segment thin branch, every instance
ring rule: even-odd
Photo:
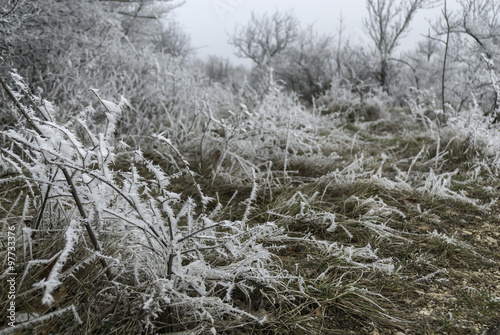
[[[80,214],[83,219],[85,227],[93,245],[96,251],[101,252],[101,248],[100,247],[93,231],[88,221],[88,217],[84,209],[77,191],[75,186],[66,168],[62,166],[59,166],[64,175],[67,182],[70,186],[70,190],[74,199]],[[106,269],[106,274],[109,280],[112,280],[112,275],[108,267],[106,262],[104,258],[99,258],[100,261],[104,269]]]
[[[118,14],[126,16],[130,16],[134,18],[145,19],[158,19],[158,17],[156,16],[150,15],[152,16],[145,15],[141,15],[124,12],[120,11],[121,12],[117,12]]]
[[[16,98],[10,89],[5,82],[1,76],[0,79],[0,83],[10,98],[14,103],[23,116],[34,130],[40,135],[42,135],[42,134],[41,130],[37,127],[31,118],[20,103]]]

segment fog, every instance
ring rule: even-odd
[[[250,64],[248,60],[240,59],[233,55],[234,50],[232,46],[227,43],[229,34],[233,33],[236,26],[245,24],[250,18],[252,11],[259,14],[277,11],[291,11],[300,21],[304,25],[313,25],[317,31],[332,34],[335,38],[338,34],[340,17],[343,16],[344,34],[351,44],[370,43],[364,30],[363,19],[367,16],[367,12],[364,0],[353,0],[347,1],[335,0],[331,1],[317,0],[304,1],[300,0],[274,0],[270,1],[258,0],[187,0],[185,4],[175,11],[176,18],[184,29],[191,35],[192,44],[200,57],[204,58],[210,54],[226,57],[238,64]],[[402,41],[399,51],[409,49],[428,32],[429,22],[433,20],[441,13],[439,8],[420,10],[411,25],[412,29]],[[452,2],[448,5],[452,8],[456,7],[456,3]]]

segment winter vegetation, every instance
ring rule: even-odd
[[[204,61],[197,58],[188,37],[171,15],[181,3],[171,0],[0,1],[0,255],[1,265],[0,334],[493,334],[500,329],[500,203],[500,167],[499,84],[496,65],[500,63],[500,4],[494,0],[459,0],[460,9],[450,10],[445,0],[366,0],[368,14],[364,22],[370,46],[351,45],[340,16],[330,35],[322,35],[287,11],[253,16],[228,37],[238,56],[252,60],[252,68],[237,67],[215,55]],[[441,8],[441,16],[430,23],[429,32],[412,50],[399,51],[397,47],[410,28],[415,13],[431,5]]]

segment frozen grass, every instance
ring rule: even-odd
[[[3,163],[18,172],[12,179],[24,182],[32,200],[27,198],[22,215],[36,222],[36,227],[26,226],[30,233],[18,237],[18,248],[33,250],[45,238],[53,244],[40,255],[28,254],[24,270],[19,268],[26,289],[33,285],[34,292],[42,294],[41,304],[48,307],[69,302],[56,301],[56,292],[74,277],[78,270],[92,271],[98,259],[104,268],[106,286],[101,287],[105,291],[114,291],[109,298],[119,304],[119,297],[126,297],[127,309],[134,317],[125,318],[134,332],[150,329],[205,329],[228,327],[225,318],[258,322],[265,320],[265,315],[257,317],[234,304],[241,299],[243,305],[250,304],[250,294],[258,285],[261,299],[277,302],[293,298],[289,288],[293,281],[300,288],[300,279],[275,266],[274,256],[261,243],[269,238],[280,238],[283,230],[270,221],[249,228],[247,222],[256,194],[257,184],[245,203],[245,212],[238,221],[211,219],[222,209],[220,205],[207,209],[214,199],[204,195],[187,163],[169,140],[161,135],[155,137],[169,145],[186,167],[179,173],[186,173],[197,191],[195,200],[169,190],[170,177],[158,166],[145,159],[140,150],[133,151],[129,158],[130,166],[129,171],[117,171],[110,168],[116,151],[113,133],[126,100],[117,105],[96,95],[104,108],[106,116],[103,132],[94,133],[85,125],[90,116],[84,113],[65,126],[51,122],[53,112],[49,110],[39,119],[34,105],[18,106],[31,127],[3,132],[13,145],[3,151]],[[46,273],[34,282],[32,272],[49,263]],[[78,138],[70,127],[75,125],[84,128],[84,137]],[[102,270],[94,269],[94,274],[89,283],[103,276]],[[20,78],[14,77],[16,85],[21,91],[25,88]],[[50,225],[54,215],[64,218]],[[64,234],[44,235],[54,230]],[[138,167],[147,174],[143,177]],[[7,214],[6,221],[14,219]],[[37,239],[32,237],[31,232],[37,234]],[[84,307],[77,304],[77,311]]]
[[[410,304],[419,294],[429,299],[432,287],[451,285],[468,271],[486,271],[500,256],[471,240],[473,223],[498,213],[496,181],[498,177],[497,129],[474,108],[440,127],[416,114],[390,114],[378,121],[345,125],[337,117],[306,110],[293,96],[282,93],[273,81],[263,100],[243,101],[221,90],[203,99],[195,89],[192,98],[178,104],[191,110],[161,116],[170,119],[168,127],[145,131],[141,122],[130,140],[120,130],[120,122],[130,122],[134,110],[149,110],[148,104],[137,106],[121,98],[118,104],[104,99],[98,90],[88,97],[94,102],[63,124],[56,120],[55,107],[28,92],[21,78],[15,75],[9,83],[15,98],[23,104],[10,109],[19,121],[17,127],[3,131],[1,197],[2,226],[16,225],[19,312],[25,320],[17,326],[36,332],[110,334],[190,331],[194,333],[340,333],[346,328],[361,334],[377,329],[414,331],[429,323],[443,331],[468,334],[477,323],[491,322],[496,293],[485,293],[481,284],[467,283],[478,290],[454,299],[458,307],[474,300],[471,312],[454,316],[457,322],[444,323],[439,313],[423,320],[430,307]],[[159,119],[140,120],[159,123]]]

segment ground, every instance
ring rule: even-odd
[[[449,144],[445,150],[449,151],[438,164],[435,175],[451,173],[449,189],[457,195],[463,195],[460,199],[434,191],[415,190],[435,167],[433,158],[436,154],[436,143],[418,130],[409,133],[393,127],[400,122],[397,115],[392,121],[387,120],[367,124],[349,125],[343,129],[351,136],[357,135],[361,142],[353,154],[352,149],[339,153],[338,166],[303,160],[295,166],[291,163],[290,169],[296,171],[287,189],[274,190],[274,202],[261,193],[262,211],[284,207],[283,203],[298,192],[310,200],[315,192],[321,193],[321,199],[309,203],[316,213],[322,212],[335,213],[338,226],[333,232],[328,231],[326,226],[306,217],[292,216],[299,210],[290,206],[280,212],[294,218],[281,221],[293,235],[310,234],[317,238],[347,246],[365,247],[369,243],[381,259],[392,258],[396,269],[389,275],[381,271],[370,271],[370,267],[354,269],[299,242],[289,243],[278,253],[282,262],[292,273],[297,271],[305,277],[314,301],[302,301],[295,306],[286,306],[276,312],[271,305],[260,312],[268,314],[272,322],[262,327],[253,328],[251,333],[340,334],[495,334],[494,328],[500,324],[500,206],[496,201],[500,195],[500,183],[497,178],[483,177],[471,181],[469,176],[474,167],[462,148]],[[392,188],[374,178],[384,153],[388,158],[379,175],[393,181],[397,180],[395,166],[401,170],[408,169],[423,146],[428,146],[421,156],[422,164],[414,161],[408,180],[416,173],[422,180],[412,183],[413,190]],[[352,180],[340,182],[341,173],[332,175],[332,170],[343,170],[362,154],[364,155],[366,174],[361,172]],[[354,290],[350,285],[364,289],[372,293]],[[265,219],[279,219],[271,215]]]

